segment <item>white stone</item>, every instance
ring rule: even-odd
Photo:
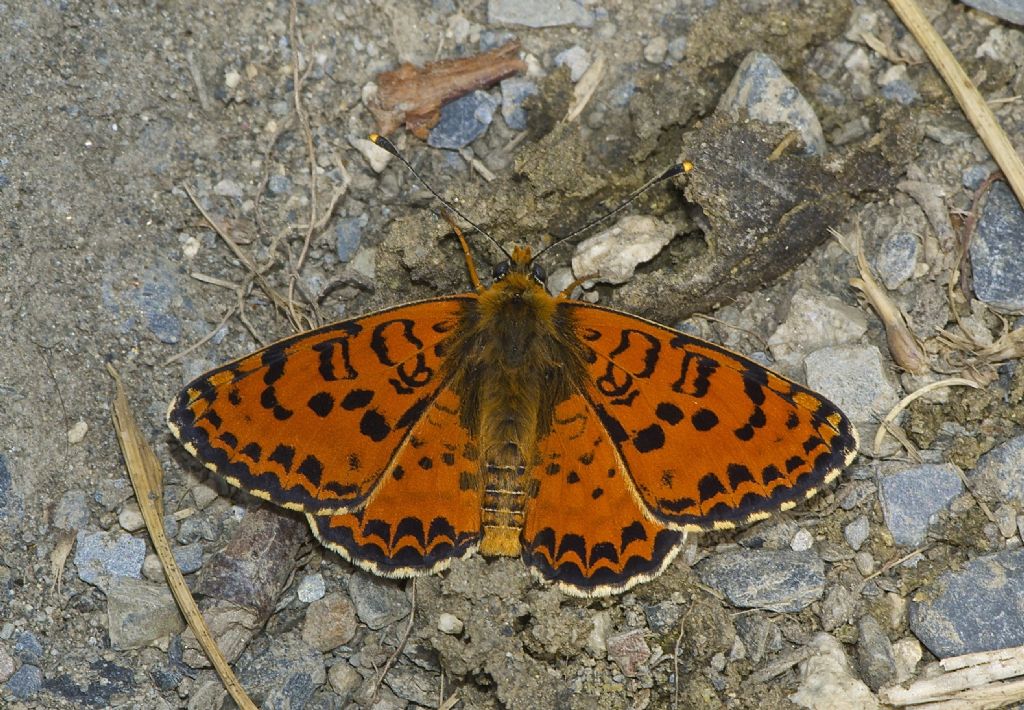
[[[808,645],[813,655],[799,664],[800,684],[798,691],[789,698],[794,704],[814,710],[832,710],[836,708],[845,708],[849,710],[872,710],[881,707],[867,685],[855,677],[841,643],[834,637],[826,633],[818,633]]]
[[[68,442],[73,445],[81,442],[85,437],[88,430],[88,424],[83,420],[79,420],[68,430],[67,435]]]
[[[578,244],[572,260],[573,271],[577,278],[592,277],[593,281],[614,284],[624,283],[632,277],[636,266],[655,257],[675,237],[675,230],[671,225],[650,216],[634,215],[624,217],[613,227]]]
[[[381,173],[387,166],[393,158],[391,154],[371,141],[365,138],[360,138],[350,137],[349,142],[364,158],[371,169],[376,173]]]
[[[835,298],[800,287],[792,296],[787,317],[768,340],[768,345],[779,368],[785,371],[794,371],[801,365],[806,354],[824,347],[854,343],[867,331],[867,319],[862,311]]]
[[[450,613],[444,612],[439,615],[437,626],[438,630],[446,634],[453,635],[457,635],[461,634],[464,628],[464,624],[461,619]]]

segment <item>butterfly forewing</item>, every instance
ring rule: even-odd
[[[362,505],[393,461],[414,426],[437,394],[444,342],[474,295],[465,295],[410,304],[293,336],[212,371],[191,382],[172,403],[167,417],[172,431],[194,455],[233,484],[284,507],[315,514],[343,512]]]
[[[616,448],[641,499],[656,518],[677,529],[715,529],[758,520],[810,496],[838,474],[855,456],[856,434],[850,422],[830,401],[769,371],[754,362],[709,343],[634,316],[577,302],[563,302],[558,306],[569,311],[575,332],[587,349],[593,408]]]

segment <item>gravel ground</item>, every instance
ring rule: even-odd
[[[679,0],[593,3],[520,1],[331,3],[299,2],[293,29],[288,3],[8,4],[0,15],[0,248],[0,662],[0,706],[15,708],[214,708],[229,703],[174,607],[141,521],[110,421],[113,386],[104,364],[119,368],[142,427],[166,470],[164,507],[176,557],[252,696],[263,707],[463,707],[467,708],[876,707],[881,689],[919,677],[936,658],[1024,644],[1024,562],[1018,513],[1024,502],[1024,375],[1019,365],[1024,289],[1024,214],[938,76],[883,0]],[[462,259],[428,195],[395,160],[384,166],[362,139],[377,127],[365,103],[379,72],[496,47],[517,38],[529,71],[448,106],[426,144],[400,129],[392,135],[419,171],[497,238],[538,244],[590,219],[683,156],[698,166],[685,190],[667,183],[647,192],[609,236],[552,252],[545,265],[556,284],[595,267],[610,278],[584,296],[669,323],[751,355],[831,396],[861,429],[861,456],[839,481],[809,503],[745,530],[692,539],[665,575],[618,597],[589,601],[570,598],[533,580],[519,560],[473,558],[413,585],[368,576],[314,544],[301,519],[273,510],[209,477],[168,434],[166,404],[187,379],[291,331],[290,321],[198,211],[205,209],[274,290],[317,301],[313,317],[328,320],[468,287]],[[1024,126],[1024,31],[951,0],[927,0],[927,13],[1019,146]],[[893,338],[851,279],[858,278],[855,234],[878,283],[923,346]],[[878,450],[872,442],[880,420],[906,394],[948,377],[969,377],[981,387],[943,386],[909,406]],[[578,88],[597,84],[578,117],[564,121]],[[311,207],[327,217],[303,253]],[[478,264],[496,261],[483,240],[473,243]],[[316,197],[311,189],[308,142],[316,155]],[[404,638],[402,649],[379,684],[379,675]]]

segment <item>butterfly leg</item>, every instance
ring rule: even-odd
[[[484,288],[478,276],[465,236],[450,214],[447,210],[442,210],[442,215],[450,225],[454,231],[459,241],[464,254],[471,283],[477,292],[483,291]]]

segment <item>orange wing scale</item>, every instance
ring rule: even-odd
[[[322,543],[348,560],[377,574],[390,577],[406,577],[438,571],[447,567],[452,559],[470,554],[477,548],[481,533],[481,489],[478,483],[478,463],[470,437],[459,421],[459,398],[449,389],[443,389],[417,423],[384,479],[371,495],[365,507],[355,512],[328,517],[307,515],[313,532]]]
[[[641,499],[656,520],[678,530],[722,529],[758,520],[811,496],[853,460],[857,444],[855,429],[837,407],[812,391],[766,370],[763,366],[707,342],[633,316],[587,304],[565,301],[558,307],[567,309],[588,354],[588,368],[594,387],[588,394]]]
[[[338,513],[361,506],[390,467],[413,427],[437,395],[437,373],[443,358],[441,345],[474,295],[468,294],[404,305],[290,337],[210,372],[191,382],[171,404],[168,419],[171,429],[189,451],[232,484],[284,507],[318,515]],[[287,376],[287,387],[275,386]]]

